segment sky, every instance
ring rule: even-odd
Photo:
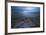
[[[23,16],[27,17],[38,16],[40,15],[40,7],[30,7],[18,6],[11,6],[11,15],[14,16]]]

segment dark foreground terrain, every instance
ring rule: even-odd
[[[14,16],[12,16],[11,21],[11,27],[14,28],[31,28],[36,27],[40,27],[40,17],[39,16],[35,17],[20,17],[18,18]]]

